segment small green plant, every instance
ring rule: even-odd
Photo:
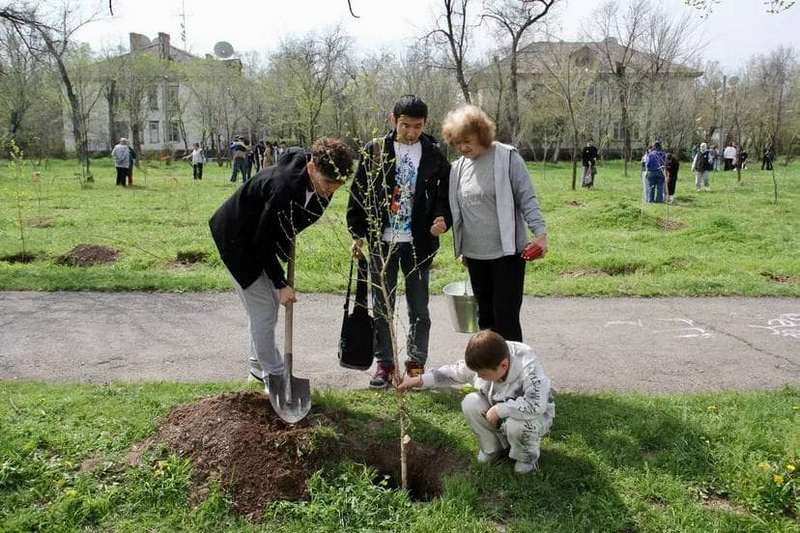
[[[26,244],[25,226],[23,216],[24,193],[23,192],[23,173],[25,162],[24,153],[12,137],[8,142],[8,150],[10,158],[9,166],[16,179],[16,185],[15,194],[17,218],[17,222],[19,230],[19,237],[21,245],[21,256],[27,255]]]
[[[329,471],[320,471],[314,474],[309,482],[310,501],[297,503],[281,501],[273,503],[267,510],[266,514],[272,519],[286,523],[299,522],[306,524],[315,524],[316,531],[401,531],[414,511],[407,492],[392,490],[385,478],[381,479],[373,469],[358,464],[346,464]]]
[[[761,485],[758,492],[758,499],[755,504],[756,509],[772,515],[783,514],[800,517],[800,471],[800,459],[793,458],[788,460],[774,463],[763,462],[758,465],[761,476]]]

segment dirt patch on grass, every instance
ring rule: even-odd
[[[196,475],[194,494],[204,494],[211,480],[217,480],[230,496],[237,511],[251,518],[259,517],[270,501],[306,499],[307,495],[307,481],[313,473],[324,465],[349,460],[374,467],[382,480],[387,475],[390,486],[397,484],[400,469],[398,447],[375,442],[360,442],[367,434],[358,431],[358,439],[341,430],[347,423],[346,416],[314,409],[304,420],[295,425],[286,424],[273,412],[266,396],[260,392],[237,392],[211,397],[174,409],[162,424],[155,436],[134,447],[129,456],[140,461],[142,451],[154,446],[164,445],[179,455],[192,459]],[[442,493],[441,476],[451,470],[458,462],[458,458],[446,450],[423,446],[412,446],[410,450],[409,478],[412,497],[430,499]]]
[[[101,264],[114,263],[117,259],[119,254],[118,250],[108,247],[100,245],[84,244],[80,244],[65,254],[56,258],[56,264],[70,266],[86,267]]]
[[[565,202],[566,205],[572,207],[583,207],[585,204],[582,202],[575,200],[572,200]]]
[[[657,225],[662,229],[669,231],[675,231],[683,229],[687,226],[684,222],[675,219],[657,218]]]
[[[50,217],[34,217],[27,220],[27,226],[33,228],[49,228],[55,226],[55,220]]]
[[[30,263],[34,261],[39,258],[42,254],[38,252],[20,252],[15,254],[11,254],[0,257],[0,260],[13,264],[16,263],[21,263],[25,264]]]
[[[207,261],[208,253],[204,251],[194,250],[186,250],[184,251],[178,251],[176,255],[176,259],[173,264],[176,266],[189,266]]]
[[[570,271],[566,271],[559,273],[563,277],[569,277],[574,278],[592,276],[601,276],[599,277],[609,276],[609,274],[600,269],[590,268],[585,269],[579,269]]]
[[[800,283],[800,277],[777,273],[767,272],[761,272],[761,275],[766,278],[770,281],[781,284],[785,284]]]

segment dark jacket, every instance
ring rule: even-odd
[[[680,167],[680,163],[677,157],[673,154],[668,154],[667,156],[665,168],[667,173],[671,176],[677,175]]]
[[[384,228],[388,225],[389,215],[386,206],[395,186],[396,175],[394,143],[397,133],[393,130],[383,138],[382,170],[372,170],[374,165],[379,164],[376,158],[379,152],[374,146],[374,140],[367,144],[353,180],[347,211],[347,222],[350,233],[355,238],[365,238],[372,246],[381,240]],[[448,195],[450,165],[430,136],[422,135],[420,139],[422,147],[411,215],[412,241],[416,257],[426,259],[419,265],[424,268],[429,265],[439,247],[439,239],[430,234],[430,230],[434,219],[443,216],[448,229],[452,226],[452,217],[449,206]],[[379,224],[370,224],[370,220],[379,221]]]
[[[281,260],[287,261],[291,242],[295,235],[318,220],[330,201],[315,194],[305,207],[306,196],[310,183],[306,167],[308,156],[304,149],[294,148],[284,153],[276,165],[265,168],[250,180],[246,182],[214,213],[209,222],[212,235],[224,263],[241,287],[246,288],[265,271],[276,288],[287,286]]]
[[[582,151],[582,163],[584,167],[588,167],[590,164],[595,166],[598,155],[598,149],[594,146],[585,146]]]

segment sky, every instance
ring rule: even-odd
[[[229,41],[239,53],[255,51],[266,54],[275,50],[281,40],[341,24],[359,50],[399,49],[415,44],[414,36],[421,34],[433,18],[434,9],[442,0],[352,0],[353,9],[360,18],[354,19],[349,14],[346,0],[239,0],[235,2],[216,0],[113,0],[114,16],[109,16],[107,0],[82,0],[83,7],[98,6],[104,16],[80,30],[77,39],[90,43],[95,50],[128,45],[128,32],[142,33],[153,39],[159,32],[170,33],[173,46],[184,48],[181,38],[181,15],[185,5],[187,46],[190,52],[200,55],[211,52],[216,41]],[[702,54],[703,60],[717,60],[726,72],[733,73],[753,54],[765,54],[779,45],[792,46],[800,51],[800,3],[780,14],[767,14],[762,0],[720,0],[709,17],[699,23],[704,47]],[[561,28],[555,33],[564,40],[580,40],[581,32],[593,7],[599,3],[592,0],[563,0],[554,22]],[[699,13],[679,0],[658,0],[661,6],[674,14]],[[478,32],[483,35],[475,52],[485,54],[492,45],[489,29],[482,26]]]

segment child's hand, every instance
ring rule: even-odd
[[[485,417],[489,423],[493,427],[498,427],[500,422],[500,418],[497,413],[496,407],[493,406],[486,412]]]
[[[422,376],[411,377],[406,375],[401,383],[397,387],[398,391],[403,392],[412,388],[418,388],[422,386]]]

